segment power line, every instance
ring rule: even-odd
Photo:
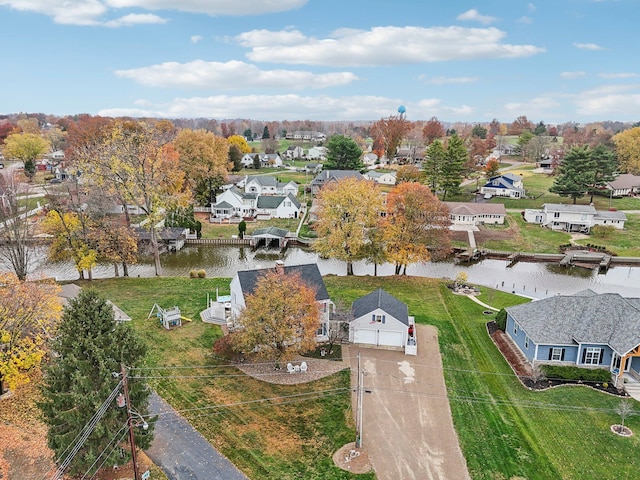
[[[114,435],[112,439],[105,447],[95,460],[91,466],[87,469],[81,478],[81,480],[84,480],[106,451],[112,443],[114,444],[109,453],[103,460],[100,464],[96,469],[90,478],[93,478],[95,475],[102,467],[106,461],[111,455],[113,451],[122,440],[127,433],[127,422],[125,422],[118,432]]]

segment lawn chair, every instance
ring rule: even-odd
[[[307,362],[303,361],[300,366],[300,371],[303,373],[307,372],[308,368]]]
[[[290,363],[288,363],[287,366],[287,370],[290,374],[295,373],[295,367]]]

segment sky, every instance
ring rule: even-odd
[[[0,39],[4,46],[0,60],[0,113],[39,112],[56,115],[85,113],[108,116],[281,120],[370,121],[397,114],[399,105],[405,106],[407,120],[425,120],[435,117],[444,122],[488,122],[495,118],[507,124],[523,114],[536,123],[615,121],[635,122],[640,120],[640,67],[636,34],[640,11],[640,0],[469,1],[385,0],[0,0]]]

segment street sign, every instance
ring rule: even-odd
[[[150,471],[148,470],[141,475],[141,479],[144,480],[149,480],[150,478]]]

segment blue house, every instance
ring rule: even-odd
[[[480,193],[486,195],[515,198],[521,198],[525,196],[525,193],[523,185],[523,177],[509,173],[489,178],[488,182],[480,188]]]
[[[507,315],[506,332],[531,363],[572,365],[587,368],[605,368],[610,370],[614,376],[640,381],[640,298],[627,298],[615,293],[598,294],[588,289],[572,295],[554,297],[506,308]]]

